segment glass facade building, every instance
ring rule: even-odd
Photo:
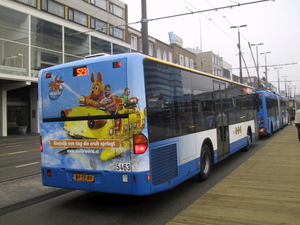
[[[34,89],[37,93],[37,76],[40,69],[63,63],[81,59],[87,55],[99,53],[116,54],[130,52],[130,44],[125,42],[125,27],[114,27],[119,24],[125,24],[125,5],[121,2],[117,6],[118,1],[109,1],[105,0],[91,1],[78,0],[65,2],[74,5],[64,5],[65,1],[41,0],[26,0],[0,1],[0,85],[8,83],[9,80],[15,82],[22,81],[26,82],[30,81],[32,84],[21,88],[16,85],[16,91],[7,90],[7,104],[6,109],[1,107],[1,111],[6,110],[6,118],[2,118],[2,124],[0,136],[6,136],[5,128],[11,134],[16,126],[15,119],[18,114],[22,113],[26,113],[31,121],[34,112],[36,117],[37,110],[30,107],[38,104],[31,104],[30,89]],[[37,131],[32,127],[37,125],[31,124],[31,128],[26,132]],[[6,119],[9,121],[4,125]],[[20,93],[27,93],[23,95]]]

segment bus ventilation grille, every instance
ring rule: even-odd
[[[164,146],[159,148],[151,149],[150,158],[152,174],[152,179],[153,185],[158,185],[169,181],[177,177],[178,176],[177,155],[177,151],[176,144],[171,144],[173,145]]]

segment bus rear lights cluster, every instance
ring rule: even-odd
[[[115,62],[113,62],[113,68],[120,68],[122,65],[123,64],[119,61]]]
[[[133,141],[134,149],[133,147],[134,153],[135,154],[141,154],[145,153],[148,148],[148,140],[144,134],[137,134],[133,136]]]
[[[52,177],[52,172],[49,168],[47,171],[47,175],[48,177]]]
[[[149,174],[146,175],[147,181],[148,182],[152,181],[151,180],[151,175]]]
[[[40,136],[40,144],[39,148],[40,152],[43,152],[43,147],[42,140],[42,136]]]
[[[265,132],[265,128],[261,128],[263,129],[259,129],[259,132]]]

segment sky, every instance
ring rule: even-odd
[[[268,64],[267,77],[268,81],[278,88],[278,76],[280,81],[280,85],[279,90],[284,91],[287,86],[287,93],[300,94],[300,0],[280,0],[260,2],[256,0],[147,0],[147,16],[148,20],[169,16],[230,6],[240,4],[255,2],[259,2],[235,7],[199,13],[165,19],[156,20],[148,22],[148,35],[169,44],[168,32],[172,31],[177,35],[183,39],[183,48],[198,48],[204,51],[212,51],[220,56],[225,61],[232,65],[232,72],[239,76],[238,35],[238,29],[229,28],[232,26],[248,25],[240,28],[240,35],[241,51],[248,69],[243,69],[243,76],[248,76],[248,71],[250,76],[257,76],[253,58],[257,61],[257,50],[258,48],[259,78],[265,77],[265,65]],[[120,0],[128,5],[128,23],[141,21],[141,0]],[[142,23],[130,24],[133,28],[140,30]],[[254,44],[263,43],[263,45],[253,46],[250,51],[249,44]],[[260,54],[269,52],[268,54]]]

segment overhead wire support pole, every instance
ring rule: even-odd
[[[141,0],[142,14],[142,21],[141,19],[142,27],[142,50],[143,54],[148,55],[148,24],[147,13],[146,0]]]
[[[278,92],[280,95],[280,80],[279,73],[279,69],[283,68],[281,67],[276,67],[273,69],[277,70],[278,76]]]
[[[250,42],[248,42],[249,48],[251,52],[252,57],[254,62],[254,64],[256,68],[257,74],[258,84],[258,88],[261,84],[260,82],[259,71],[259,62],[258,51],[258,47],[259,45],[263,45],[263,43],[254,44],[250,44]],[[252,50],[251,46],[256,46],[256,52],[257,62],[255,62],[255,61]]]
[[[267,67],[267,56],[266,55],[272,53],[270,52],[263,52],[265,53],[260,53],[261,55],[265,55],[265,70],[266,82],[266,87],[267,91],[269,88],[268,87],[268,83],[267,70],[268,70]]]
[[[232,26],[229,28],[235,28],[233,29],[237,28],[238,32],[238,42],[237,46],[239,50],[239,63],[240,83],[243,83],[242,70],[242,64],[241,60],[242,62],[241,57],[242,57],[241,54],[242,54],[241,51],[240,33],[240,28],[245,27],[247,27],[247,25],[241,25],[239,26]]]
[[[251,54],[254,64],[255,67],[257,72],[258,78],[259,79],[258,69],[258,65],[257,65],[255,60],[254,57],[250,43],[249,41],[248,44]]]
[[[244,63],[248,76],[249,79],[250,77],[250,74],[248,68],[246,65],[245,59],[244,58],[242,54],[241,58],[242,57]],[[250,86],[251,84],[253,87],[253,84],[250,78]]]

